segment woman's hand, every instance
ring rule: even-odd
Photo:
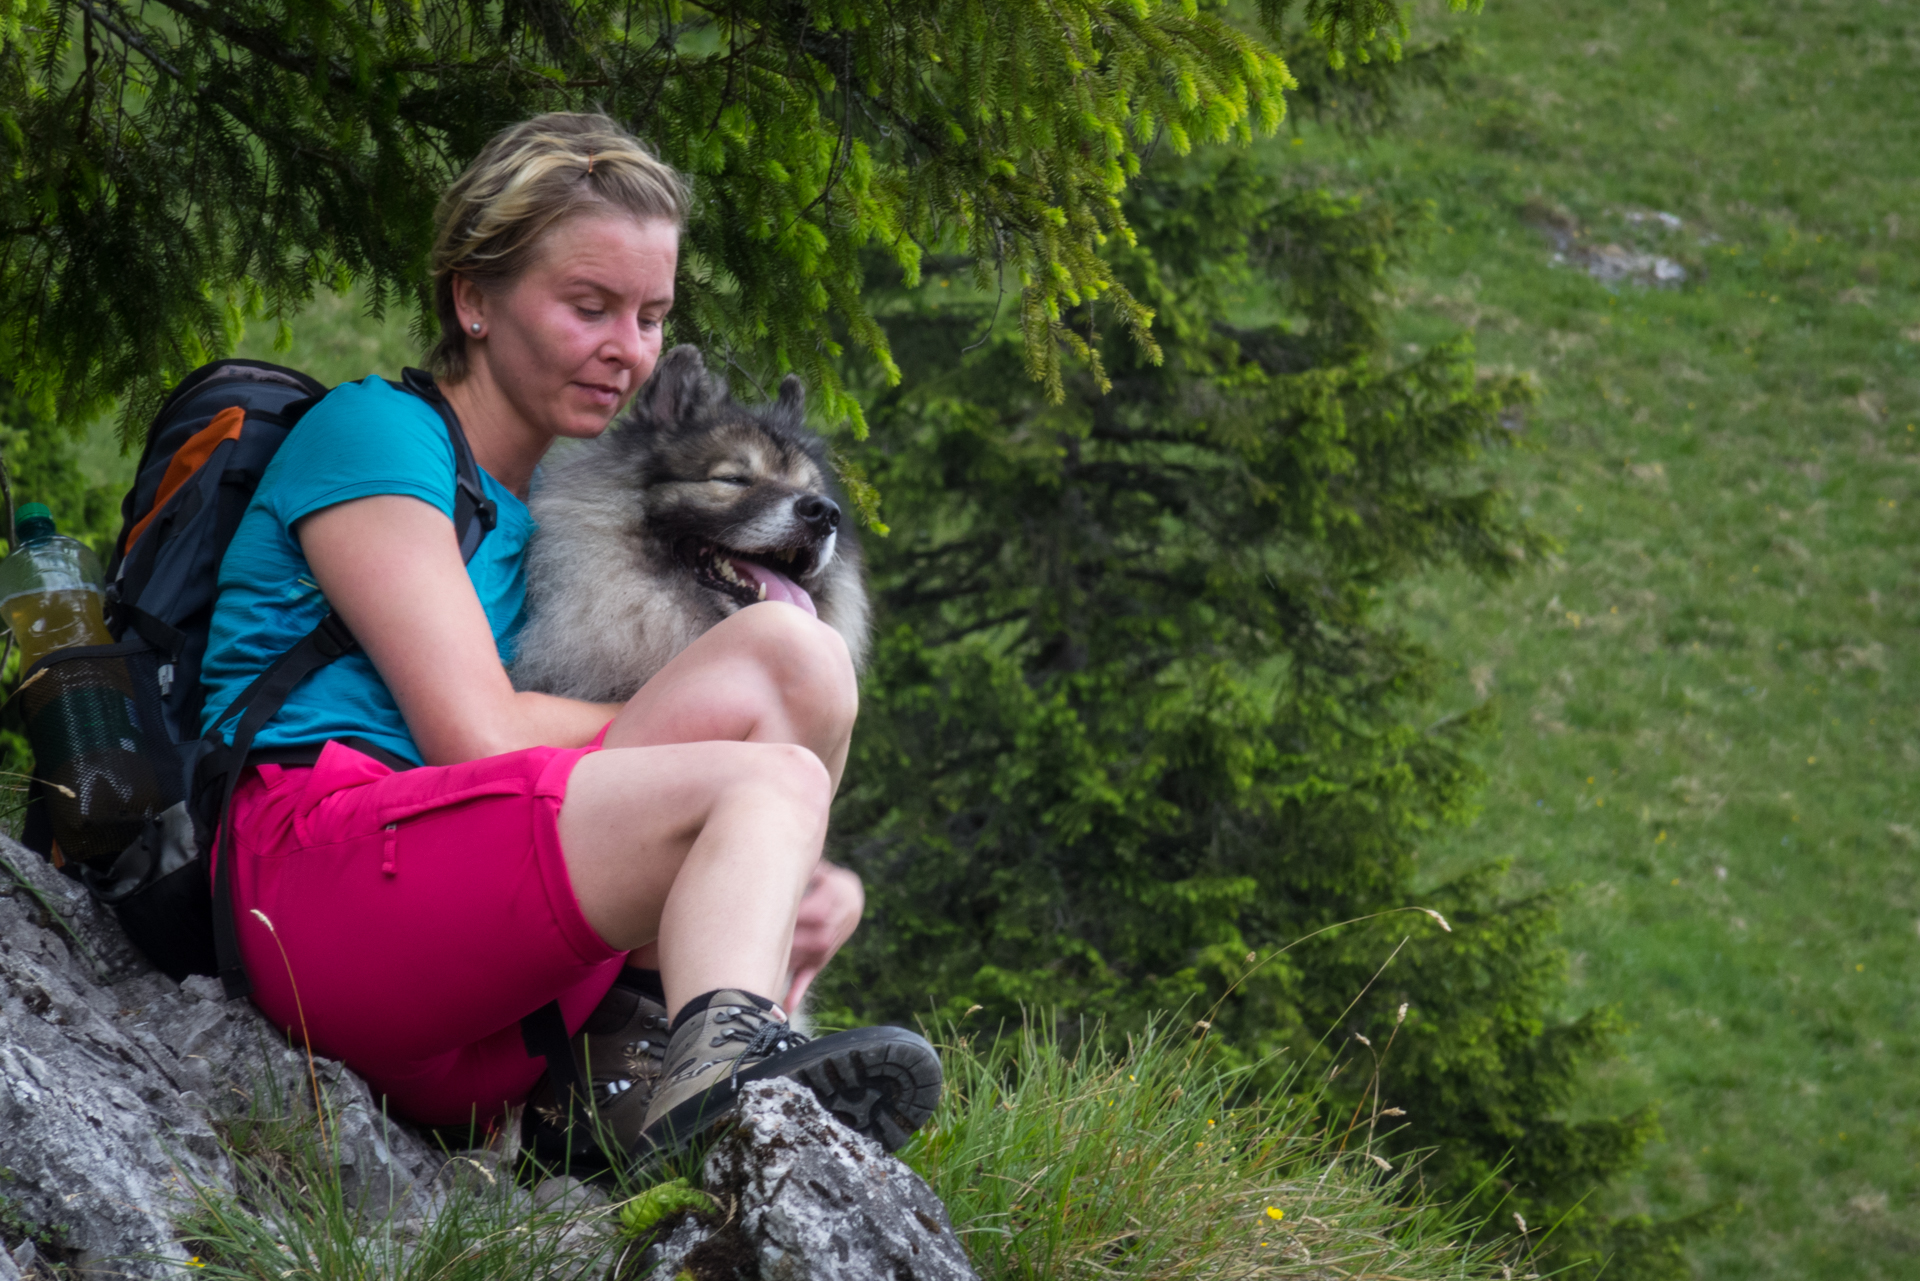
[[[798,1009],[810,984],[857,927],[864,907],[864,889],[858,876],[850,870],[823,860],[813,875],[801,901],[795,926],[789,966],[792,983],[782,1006],[790,1013]]]

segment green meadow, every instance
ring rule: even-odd
[[[1666,1133],[1615,1208],[1671,1215],[1713,1210],[1722,1228],[1692,1247],[1696,1274],[1710,1278],[1909,1277],[1920,1273],[1920,1083],[1914,1071],[1920,974],[1920,575],[1920,10],[1874,0],[1756,2],[1568,0],[1549,5],[1493,2],[1471,20],[1429,5],[1415,34],[1465,31],[1477,49],[1452,98],[1410,102],[1402,128],[1362,146],[1307,124],[1294,153],[1332,182],[1433,203],[1433,237],[1407,271],[1397,340],[1416,346],[1470,329],[1484,367],[1531,372],[1541,394],[1523,429],[1532,448],[1500,466],[1515,498],[1562,550],[1506,585],[1429,579],[1394,601],[1405,625],[1445,656],[1452,675],[1441,713],[1490,699],[1499,717],[1480,817],[1429,846],[1434,875],[1470,862],[1510,859],[1515,889],[1560,891],[1572,1008],[1612,1005],[1625,1025],[1624,1056],[1593,1078],[1581,1107],[1597,1115],[1657,1105]],[[1601,281],[1588,267],[1651,269],[1657,257],[1684,269],[1685,282]]]
[[[1624,1054],[1593,1077],[1579,1108],[1594,1115],[1657,1106],[1665,1133],[1610,1210],[1706,1215],[1720,1225],[1691,1249],[1697,1275],[1713,1278],[1906,1277],[1920,1264],[1920,1086],[1913,1071],[1920,972],[1920,672],[1915,539],[1920,523],[1920,11],[1883,1],[1747,3],[1568,0],[1550,5],[1495,1],[1469,19],[1426,4],[1415,37],[1464,32],[1476,50],[1451,95],[1410,99],[1398,128],[1366,142],[1298,117],[1277,149],[1285,164],[1331,186],[1432,203],[1432,237],[1406,269],[1395,340],[1413,348],[1471,330],[1486,368],[1530,372],[1541,398],[1520,428],[1530,448],[1498,464],[1515,498],[1561,549],[1507,584],[1431,579],[1400,593],[1392,608],[1450,667],[1438,715],[1491,700],[1500,726],[1482,753],[1488,781],[1478,821],[1435,838],[1424,856],[1434,877],[1490,858],[1510,861],[1514,890],[1561,893],[1571,1011],[1603,1004],[1619,1011]],[[297,325],[295,351],[275,357],[257,330],[247,352],[294,361],[331,380],[398,368],[415,350],[399,318],[374,325],[347,301],[323,298]]]

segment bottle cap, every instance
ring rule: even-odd
[[[26,503],[15,510],[15,533],[18,544],[25,544],[52,536],[57,532],[50,509],[43,503]]]

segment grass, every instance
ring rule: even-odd
[[[415,1216],[358,1204],[343,1187],[339,1165],[312,1124],[310,1111],[302,1118],[227,1136],[235,1158],[236,1192],[195,1187],[196,1207],[183,1225],[193,1276],[232,1281],[490,1281],[500,1278],[590,1279],[605,1275],[609,1212],[603,1207],[579,1210],[538,1208],[513,1192],[504,1177],[475,1162],[466,1177],[451,1181],[433,1213]]]
[[[1161,1026],[1130,1039],[1124,1052],[1105,1053],[1090,1036],[1072,1053],[1032,1027],[976,1047],[959,1038],[944,1055],[949,1081],[940,1111],[903,1155],[943,1198],[978,1270],[989,1281],[1047,1277],[1212,1278],[1351,1277],[1469,1278],[1501,1275],[1496,1249],[1465,1245],[1469,1230],[1444,1208],[1421,1205],[1406,1185],[1409,1170],[1391,1170],[1369,1150],[1373,1126],[1320,1117],[1312,1089],[1245,1101],[1238,1098],[1245,1072],[1218,1071],[1194,1042]]]
[[[950,1084],[934,1120],[901,1154],[941,1195],[983,1281],[1025,1281],[1032,1278],[1351,1278],[1355,1281],[1464,1281],[1530,1275],[1525,1244],[1471,1245],[1469,1226],[1410,1195],[1411,1169],[1390,1170],[1370,1152],[1373,1126],[1321,1118],[1308,1091],[1251,1100],[1240,1098],[1246,1072],[1218,1070],[1200,1043],[1151,1028],[1115,1053],[1088,1047],[1071,1053],[1032,1029],[976,1047],[960,1037],[944,1053]],[[196,1209],[184,1227],[195,1275],[237,1281],[472,1281],[502,1277],[580,1278],[632,1275],[621,1235],[668,1230],[690,1197],[675,1179],[695,1172],[691,1157],[659,1173],[654,1193],[628,1177],[608,1185],[614,1200],[592,1206],[537,1208],[481,1163],[446,1186],[437,1208],[357,1204],[342,1186],[339,1166],[304,1094],[291,1086],[258,1092],[247,1112],[220,1125],[237,1173],[235,1193],[195,1188]]]
[[[236,1111],[215,1117],[215,1129],[232,1162],[234,1189],[191,1185],[191,1210],[179,1224],[195,1277],[248,1281],[487,1281],[505,1277],[579,1281],[606,1276],[614,1210],[605,1204],[583,1205],[567,1197],[543,1207],[516,1185],[502,1155],[479,1150],[449,1155],[431,1191],[395,1191],[372,1179],[366,1187],[351,1187],[344,1178],[338,1136],[343,1132],[334,1098],[313,1076],[309,1059],[307,1077],[281,1081],[267,1065]]]
[[[1920,1086],[1911,1070],[1916,1054],[1920,721],[1920,584],[1912,551],[1920,534],[1920,17],[1911,6],[1840,0],[1565,0],[1552,6],[1493,0],[1478,20],[1424,6],[1422,30],[1465,29],[1480,49],[1455,102],[1418,102],[1396,135],[1362,146],[1309,126],[1293,155],[1334,182],[1434,202],[1435,236],[1411,267],[1396,341],[1417,346],[1469,328],[1487,367],[1533,372],[1544,395],[1528,429],[1539,450],[1501,465],[1522,508],[1563,542],[1562,555],[1502,587],[1451,579],[1414,585],[1394,602],[1401,618],[1451,663],[1450,707],[1492,699],[1501,721],[1480,819],[1425,851],[1435,873],[1492,857],[1512,859],[1519,886],[1563,889],[1574,1006],[1617,1005],[1630,1025],[1625,1057],[1592,1079],[1584,1106],[1600,1114],[1659,1104],[1667,1134],[1613,1208],[1672,1214],[1720,1206],[1728,1230],[1692,1248],[1701,1278],[1910,1277],[1920,1241]],[[1672,257],[1690,272],[1678,289],[1602,283],[1553,259],[1556,231],[1573,255],[1609,243]]]

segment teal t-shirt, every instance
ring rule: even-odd
[[[408,495],[428,502],[452,518],[456,490],[453,451],[445,425],[433,407],[375,377],[335,388],[301,419],[269,465],[221,563],[217,598],[202,675],[206,698],[203,726],[208,732],[225,719],[225,708],[250,682],[319,623],[328,608],[293,531],[297,521],[333,504],[375,495]],[[257,747],[314,744],[332,738],[359,737],[421,764],[421,755],[389,690],[363,651],[353,651],[304,679],[256,740]],[[492,631],[502,663],[510,662],[525,612],[524,553],[534,525],[524,504],[483,469],[480,482],[499,515],[467,569]],[[219,728],[230,741],[231,723]]]

